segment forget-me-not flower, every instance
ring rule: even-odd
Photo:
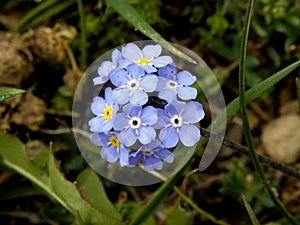
[[[111,73],[119,68],[119,64],[121,59],[122,59],[122,55],[120,51],[117,49],[116,49],[112,51],[112,56],[111,54],[112,61],[103,61],[97,71],[98,75],[98,77],[94,78],[93,81],[94,85],[101,84],[102,84],[108,81]]]
[[[97,116],[88,121],[88,123],[90,127],[90,130],[94,132],[106,132],[110,131],[113,126],[113,123],[114,119],[119,107],[115,100],[113,98],[112,93],[112,89],[108,86],[105,90],[105,99],[101,97],[95,96],[91,105],[91,111]]]
[[[113,95],[115,100],[120,104],[125,104],[129,101],[132,105],[141,105],[145,104],[148,100],[148,96],[147,92],[151,92],[155,91],[157,84],[158,79],[156,75],[150,74],[145,74],[144,70],[135,64],[131,64],[125,69],[121,69],[113,73],[110,78],[111,82],[117,87],[113,91]]]
[[[125,146],[129,147],[135,144],[138,139],[142,144],[147,144],[154,140],[156,136],[155,129],[151,126],[156,123],[158,119],[157,113],[157,109],[151,106],[144,107],[137,105],[133,105],[128,114],[123,112],[117,114],[113,127],[116,131],[120,131],[119,139]]]
[[[129,164],[129,152],[127,148],[119,141],[119,134],[115,132],[101,133],[103,132],[96,132],[92,134],[90,138],[92,143],[97,146],[102,146],[102,148],[100,152],[101,157],[107,161],[108,162],[113,163],[119,160],[121,166],[125,166]]]
[[[121,50],[123,58],[122,63],[121,63],[123,67],[132,63],[136,63],[137,65],[141,67],[148,73],[152,73],[157,71],[157,68],[163,67],[167,65],[168,64],[172,63],[173,59],[169,56],[160,56],[162,49],[160,45],[146,45],[141,51],[140,49],[136,44],[130,43],[125,46]]]
[[[161,170],[163,166],[162,161],[165,161],[169,163],[173,163],[174,157],[173,153],[168,150],[163,146],[161,144],[156,138],[155,140],[151,142],[148,144],[142,146],[137,150],[130,152],[129,157],[129,165],[127,166],[135,166],[141,162],[146,170],[150,171],[153,170]]]
[[[158,97],[167,101],[167,102],[171,102],[172,100],[176,99],[177,95],[180,99],[184,100],[188,100],[195,99],[197,95],[197,90],[192,87],[188,87],[196,81],[196,77],[194,76],[189,72],[184,70],[174,75],[174,71],[170,69],[167,70],[159,73],[157,88],[158,93]]]
[[[164,146],[167,148],[171,148],[176,146],[179,140],[180,140],[182,144],[189,147],[194,145],[201,137],[199,128],[194,124],[200,121],[204,116],[204,112],[203,108],[201,104],[197,102],[191,102],[185,103],[183,102],[173,101],[165,106],[164,110],[158,108],[158,116],[164,121],[165,125],[160,131],[159,138]]]

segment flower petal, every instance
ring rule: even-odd
[[[94,96],[93,101],[91,104],[91,111],[96,115],[98,115],[103,114],[103,110],[104,111],[106,107],[105,104],[105,100],[101,97],[95,97]]]
[[[149,59],[155,58],[159,56],[161,53],[162,49],[160,45],[146,45],[142,50],[143,56]]]
[[[155,155],[159,157],[160,159],[165,161],[169,163],[172,163],[174,159],[174,154],[168,150],[166,149],[162,149],[160,150],[155,152]]]
[[[102,132],[104,122],[104,118],[102,117],[96,117],[92,118],[92,119],[88,121],[88,125],[90,126],[90,131],[95,132]]]
[[[114,64],[110,61],[103,61],[100,66],[99,68],[98,66],[97,72],[100,77],[104,77],[109,75],[109,74],[114,68]]]
[[[137,136],[139,141],[143,144],[148,144],[155,139],[156,133],[153,127],[147,126],[141,126],[138,130],[138,134]]]
[[[111,59],[112,57],[112,63],[115,65],[113,66],[117,66],[118,65],[120,60],[121,60],[122,56],[121,52],[117,49],[114,49],[112,52]]]
[[[143,57],[142,51],[139,48],[136,44],[130,43],[125,46],[121,48],[123,49],[121,50],[122,54],[125,59],[135,60],[139,58]]]
[[[203,106],[200,103],[196,102],[191,102],[187,103],[181,115],[183,119],[184,122],[189,123],[194,123],[198,122],[203,118],[205,114],[203,110]]]
[[[158,120],[157,109],[152,106],[149,106],[145,107],[142,111],[141,118],[142,124],[151,125],[155,124],[157,121]]]
[[[123,69],[119,69],[121,70],[118,70],[114,72],[110,75],[110,79],[113,84],[117,87],[119,87],[125,85],[126,85],[129,80],[128,75],[127,77],[127,72]]]
[[[140,66],[146,71],[146,73],[150,74],[155,72],[158,70],[152,65],[142,65],[144,66]]]
[[[158,80],[157,76],[154,75],[144,76],[140,81],[140,85],[142,89],[143,88],[144,91],[148,92],[152,92],[156,90]]]
[[[129,154],[128,149],[121,145],[120,149],[119,150],[119,155],[120,153],[119,158],[120,164],[121,166],[125,166],[129,164]]]
[[[130,103],[134,105],[144,105],[148,100],[148,96],[144,91],[138,90],[134,90],[136,91],[132,91],[131,94],[130,99]]]
[[[179,140],[177,130],[173,127],[162,128],[159,134],[159,138],[161,141],[163,146],[167,147],[165,148],[170,148],[175,147]]]
[[[127,66],[127,70],[129,74],[129,75],[132,79],[136,79],[137,81],[137,79],[145,74],[144,70],[136,64],[134,63],[131,64]]]
[[[123,113],[118,113],[115,118],[114,122],[113,123],[113,128],[117,131],[119,131],[124,129],[129,126],[128,125],[129,118]]]
[[[103,144],[101,140],[100,136],[99,134],[101,133],[96,132],[90,135],[90,139],[93,145],[94,144],[96,146],[103,146]]]
[[[144,160],[143,161],[144,168],[149,171],[154,170],[161,170],[163,166],[162,161],[159,159],[152,155],[150,156],[149,156]]]
[[[154,66],[158,68],[163,67],[173,62],[172,58],[169,56],[160,56],[158,57],[151,61],[151,62]]]
[[[163,77],[168,79],[175,80],[177,69],[176,70],[176,65],[174,63],[170,63],[172,64],[169,64],[165,66],[158,69],[158,73],[159,77]]]
[[[141,161],[142,157],[143,156],[141,152],[136,151],[132,151],[131,153],[130,151],[129,158],[129,165],[127,166],[135,166]]]
[[[175,90],[174,89],[170,89],[167,88],[163,89],[158,93],[158,97],[167,101],[168,102],[172,102],[170,101],[176,100],[176,94],[177,94]]]
[[[197,95],[197,90],[195,88],[189,87],[178,87],[177,89],[178,97],[179,97],[184,100],[186,100],[195,99]]]
[[[196,81],[196,77],[191,74],[190,72],[186,71],[182,71],[177,74],[177,82],[180,84],[185,85],[187,86],[192,84]]]
[[[129,95],[130,91],[126,88],[116,88],[115,90],[114,88],[112,95],[113,93],[113,99],[119,104],[126,104],[129,100]]]
[[[119,157],[119,155],[115,147],[111,146],[105,146],[107,147],[103,147],[100,153],[101,157],[105,159],[108,162],[113,163],[117,161]]]
[[[137,138],[134,130],[130,128],[127,129],[122,131],[121,131],[119,136],[119,140],[124,146],[129,147],[131,146],[136,142]]]
[[[187,125],[183,125],[180,130],[179,137],[182,144],[189,147],[192,146],[199,141],[201,136],[200,133],[199,129],[194,125],[193,124],[189,124]]]

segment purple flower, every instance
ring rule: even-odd
[[[161,53],[162,49],[160,45],[146,45],[142,50],[136,45],[132,43],[130,43],[123,47],[121,51],[124,58],[121,63],[123,67],[128,65],[132,63],[135,63],[141,67],[148,73],[152,73],[157,71],[157,68],[163,67],[170,63],[172,63],[172,58],[169,56],[159,56]]]
[[[147,92],[155,91],[157,84],[157,75],[147,74],[145,76],[144,70],[139,67],[135,64],[132,64],[127,67],[127,70],[123,69],[117,71],[112,74],[110,78],[111,81],[117,88],[113,90],[113,95],[115,100],[120,104],[125,104],[129,101],[132,105],[141,105],[145,104],[148,100]]]
[[[93,81],[94,85],[101,84],[102,84],[108,81],[109,79],[110,74],[114,71],[119,68],[119,63],[122,57],[121,53],[119,50],[115,49],[116,50],[113,50],[111,57],[112,57],[112,61],[103,61],[97,71],[97,72],[99,76],[93,79]]]
[[[92,134],[90,138],[92,143],[97,146],[102,146],[102,148],[100,152],[101,157],[104,159],[108,162],[112,163],[116,162],[119,158],[119,160],[121,166],[125,166],[129,164],[129,152],[127,148],[119,141],[119,134],[115,132],[110,132],[106,134],[101,132],[97,132]]]
[[[121,143],[128,147],[134,145],[137,139],[143,144],[147,144],[154,140],[156,136],[155,129],[151,126],[156,123],[158,119],[157,115],[157,111],[154,107],[150,106],[143,108],[140,106],[132,106],[128,114],[122,113],[118,113],[114,122],[113,127],[116,131],[120,131],[120,136],[119,136]]]
[[[163,166],[162,161],[165,161],[169,163],[172,163],[174,159],[174,156],[172,152],[163,147],[159,141],[155,139],[155,140],[151,142],[148,144],[142,146],[136,151],[134,151],[130,152],[129,157],[129,165],[127,166],[136,166],[137,164],[141,162],[146,170],[150,171],[153,170],[161,170]]]
[[[91,105],[91,111],[97,116],[88,121],[88,123],[90,127],[90,130],[94,132],[107,132],[111,130],[115,116],[118,110],[118,106],[116,102],[114,100],[112,96],[112,89],[109,87],[105,89],[105,99],[101,97],[94,97],[93,101]]]
[[[175,101],[173,101],[165,106],[164,110],[158,108],[158,116],[164,121],[165,125],[161,130],[159,134],[159,138],[162,142],[163,145],[167,148],[171,148],[176,146],[179,140],[181,141],[183,145],[188,146],[193,146],[197,142],[198,142],[201,136],[198,127],[193,124],[199,122],[203,118],[205,114],[203,108],[201,104],[197,102],[190,102],[186,103]]]
[[[157,87],[158,95],[158,97],[167,101],[167,102],[171,102],[172,100],[176,100],[177,94],[180,99],[184,100],[188,100],[195,99],[197,95],[197,90],[194,88],[188,86],[192,84],[196,81],[196,77],[187,71],[182,71],[177,74],[174,75],[174,71],[170,67],[169,69],[162,72],[159,71],[159,75]]]

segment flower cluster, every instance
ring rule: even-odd
[[[171,56],[161,56],[162,49],[160,45],[148,45],[141,49],[135,44],[131,43],[123,47],[120,51],[116,49],[112,52],[111,61],[103,61],[98,69],[98,76],[93,79],[94,85],[106,83],[103,97],[95,96],[91,105],[91,110],[95,117],[88,121],[91,132],[91,141],[94,145],[102,147],[100,154],[106,161],[111,163],[119,161],[120,165],[129,167],[141,165],[147,170],[160,170],[163,166],[162,161],[173,163],[174,156],[171,150],[180,142],[185,146],[194,146],[199,140],[201,135],[199,129],[196,125],[205,115],[201,104],[193,100],[197,95],[197,90],[191,86],[197,79],[190,72],[183,70],[179,72]]]

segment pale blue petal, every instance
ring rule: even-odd
[[[120,87],[121,86],[126,85],[129,80],[128,76],[126,74],[127,72],[123,69],[119,69],[121,70],[118,70],[114,72],[110,75],[110,79],[111,81],[116,87]]]
[[[124,105],[122,109],[125,114],[129,115],[130,112],[133,106],[131,103],[127,103],[129,104]]]
[[[127,166],[135,166],[139,163],[140,163],[141,160],[143,155],[141,154],[143,153],[136,151],[132,151],[134,152],[130,152],[129,159],[129,165]]]
[[[88,121],[88,125],[90,126],[90,130],[93,132],[102,132],[104,120],[103,117],[96,117],[92,118],[92,119]]]
[[[155,124],[157,122],[158,118],[157,109],[156,109],[152,106],[149,106],[145,107],[142,111],[141,118],[142,124],[151,125]]]
[[[180,141],[181,141],[183,145],[190,147],[192,146],[199,141],[201,136],[200,133],[199,129],[194,125],[193,124],[189,124],[187,125],[185,124],[181,126],[179,135]]]
[[[112,119],[108,120],[104,120],[103,125],[103,127],[102,125],[99,131],[100,132],[104,132],[106,133],[112,129],[113,125],[113,120]]]
[[[174,159],[174,154],[168,150],[166,149],[162,149],[160,150],[155,152],[155,155],[159,157],[161,159],[169,163],[172,163]]]
[[[128,124],[129,118],[123,113],[118,113],[116,116],[114,121],[113,122],[113,128],[118,131],[125,129],[127,126],[128,128]]]
[[[168,64],[172,63],[173,61],[171,57],[169,56],[160,56],[158,57],[151,61],[151,62],[154,66],[158,68],[166,66]]]
[[[175,80],[177,69],[176,70],[176,65],[174,63],[170,63],[172,64],[169,64],[165,66],[158,69],[158,74],[161,78],[162,77],[172,80]]]
[[[121,132],[119,136],[119,140],[124,146],[128,147],[132,146],[136,142],[137,138],[134,130],[130,128],[127,129],[122,131]]]
[[[142,51],[139,48],[136,44],[130,43],[126,45],[127,46],[122,47],[122,54],[125,59],[134,60],[136,60],[143,57]]]
[[[170,121],[170,115],[169,117],[165,110],[159,109],[157,109],[159,119],[161,119],[164,123],[168,124]]]
[[[122,57],[122,56],[121,52],[117,49],[116,49],[112,51],[112,55],[111,56],[113,64],[116,66],[118,65]]]
[[[160,146],[161,144],[162,143],[158,140],[156,139],[150,142],[150,143],[143,146],[145,150],[146,149],[154,149]]]
[[[142,144],[148,144],[155,139],[156,135],[156,133],[153,127],[147,126],[141,126],[138,130],[138,136],[137,136],[139,140]]]
[[[152,65],[143,65],[142,67],[148,74],[156,72],[158,70]]]
[[[133,105],[135,106],[132,106],[130,111],[129,114],[130,117],[140,117],[140,115],[142,111],[142,106],[138,105]]]
[[[203,107],[200,103],[196,102],[191,102],[187,103],[185,108],[181,115],[182,117],[184,122],[189,123],[196,123],[203,119],[205,114],[204,115]]]
[[[119,155],[115,147],[111,146],[105,146],[107,147],[103,147],[100,153],[101,157],[105,159],[108,162],[113,163],[117,161],[119,157]]]
[[[171,103],[178,113],[180,113],[185,109],[186,105],[186,103],[184,102],[182,102],[175,100],[170,103],[170,105]]]
[[[178,115],[178,111],[176,109],[174,105],[175,103],[175,101],[171,101],[173,102],[167,104],[165,107],[165,111],[170,115]]]
[[[129,164],[129,154],[128,149],[122,146],[121,146],[119,150],[119,158],[120,164],[121,166],[125,166]]]
[[[156,170],[161,170],[163,167],[162,161],[154,156],[152,155],[150,156],[149,156],[144,160],[143,161],[144,168],[149,171]]]
[[[159,91],[160,91],[165,88],[167,83],[168,79],[167,79],[163,77],[158,77],[157,86],[156,90]]]
[[[163,89],[158,93],[158,97],[167,101],[168,102],[170,102],[176,99],[176,95],[177,95],[176,91],[174,89],[170,89],[166,88],[164,89]]]
[[[161,53],[162,49],[160,45],[149,45],[145,46],[142,50],[142,52],[144,56],[145,57],[149,59],[155,58],[159,56]]]
[[[126,68],[126,67],[134,62],[133,60],[124,59],[122,58],[119,62],[119,63],[118,67],[121,68]]]
[[[91,104],[91,111],[96,115],[104,114],[103,113],[106,107],[105,104],[105,100],[101,97],[95,97],[94,96],[93,101]]]
[[[107,87],[106,89],[105,87],[105,99],[106,103],[110,106],[114,103],[114,100],[112,94],[112,89],[111,87]]]
[[[153,75],[151,75],[143,77],[140,81],[140,86],[144,91],[148,92],[152,92],[156,90],[158,80],[157,76]]]
[[[137,89],[137,90],[131,92],[130,101],[131,104],[136,105],[144,105],[148,100],[148,95],[143,91]]]
[[[103,77],[97,76],[99,77],[93,78],[93,81],[94,85],[101,84],[102,84],[108,81],[109,80],[109,76],[101,76]]]
[[[159,134],[159,138],[162,142],[163,146],[165,146],[167,148],[171,148],[176,146],[179,140],[177,130],[173,127],[162,128]]]
[[[143,76],[145,73],[143,69],[136,64],[134,63],[132,64],[130,64],[127,68],[127,70],[129,74],[132,79],[137,79],[135,80],[139,79],[139,77]]]
[[[117,88],[113,90],[113,99],[119,104],[126,104],[129,100],[130,97],[129,96],[130,91],[126,88]]]
[[[177,76],[177,80],[179,84],[185,85],[187,86],[192,84],[196,81],[196,77],[191,74],[190,72],[186,71],[182,71],[178,73]]]
[[[177,88],[178,97],[182,98],[180,99],[186,100],[195,99],[197,95],[197,90],[195,88],[189,87],[184,87],[182,86]]]
[[[101,140],[100,136],[98,132],[94,133],[90,135],[90,139],[93,145],[94,144],[96,146],[103,146],[103,144]]]
[[[100,77],[104,77],[109,75],[109,74],[114,68],[114,64],[112,62],[108,61],[103,61],[105,62],[102,62],[100,67],[98,67],[97,72]]]

